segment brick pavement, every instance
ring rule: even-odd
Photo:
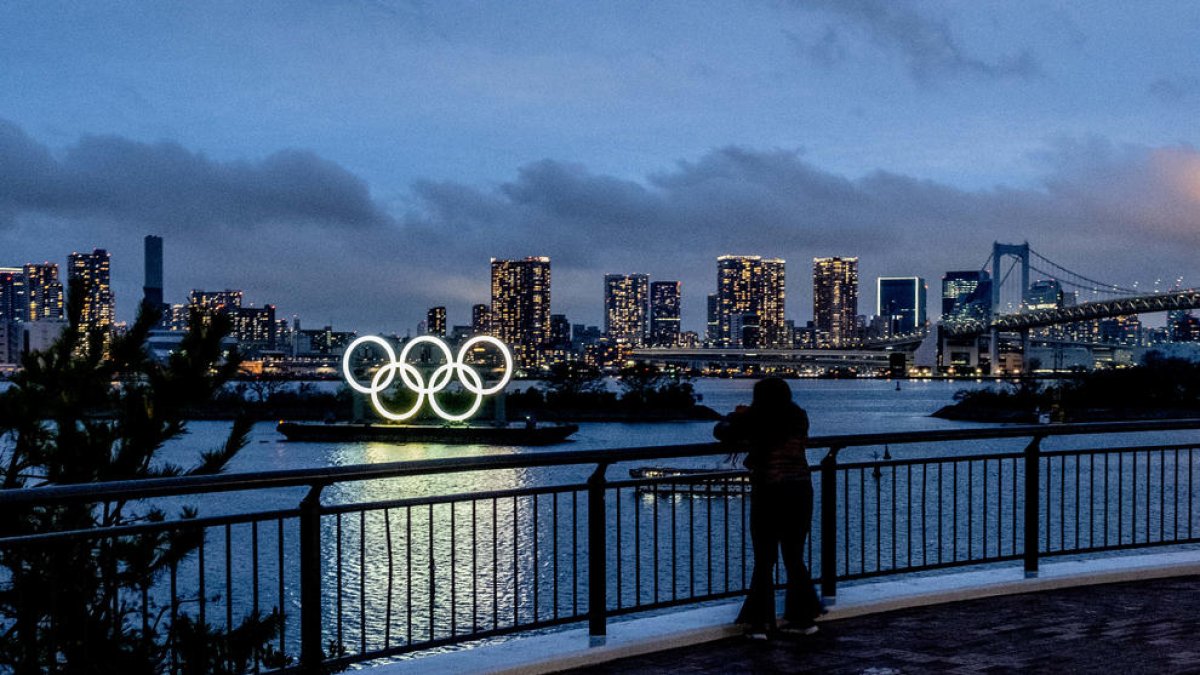
[[[587,673],[738,673],[805,672],[892,675],[915,673],[1130,673],[1200,673],[1200,576],[1082,587],[951,603],[823,622],[818,635],[800,638],[777,638],[763,644],[737,638],[615,661],[574,672]]]

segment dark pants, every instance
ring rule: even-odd
[[[750,525],[754,554],[754,566],[749,592],[737,619],[737,623],[770,627],[775,625],[774,570],[777,557],[782,555],[787,574],[784,619],[790,622],[806,623],[819,616],[821,608],[809,571],[803,561],[803,549],[810,530],[813,510],[813,488],[810,480],[770,484],[761,483],[752,486]]]

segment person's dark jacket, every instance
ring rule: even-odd
[[[754,482],[778,483],[809,479],[810,471],[805,451],[809,425],[807,415],[803,409],[789,401],[786,405],[771,409],[753,406],[737,410],[714,427],[714,435],[719,441],[746,445],[748,450],[744,464],[751,472]]]

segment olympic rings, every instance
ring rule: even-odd
[[[342,363],[344,377],[351,388],[360,393],[369,395],[374,408],[383,417],[392,421],[404,421],[416,415],[427,397],[434,413],[444,420],[454,422],[466,420],[479,411],[484,396],[500,392],[512,377],[513,361],[510,351],[504,343],[491,336],[476,336],[469,339],[461,346],[456,357],[445,342],[437,337],[426,335],[411,339],[405,344],[398,357],[388,342],[378,336],[365,336],[357,338],[345,350]],[[504,360],[504,373],[499,382],[485,389],[481,375],[466,362],[466,357],[475,345],[491,345],[498,349]],[[374,375],[369,386],[356,381],[351,366],[352,353],[359,347],[368,343],[381,347],[388,361]],[[445,389],[456,376],[463,389],[475,395],[472,405],[460,415],[443,410],[435,395]],[[422,344],[432,344],[442,355],[445,362],[433,371],[427,384],[421,371],[407,361],[412,348]],[[403,385],[418,395],[412,407],[403,413],[396,413],[386,408],[379,395],[388,389],[398,375]]]

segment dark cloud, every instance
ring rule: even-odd
[[[847,29],[863,33],[875,47],[900,56],[912,77],[917,81],[926,84],[946,77],[971,76],[988,79],[1028,79],[1041,74],[1041,64],[1028,49],[990,61],[974,55],[962,45],[945,19],[917,9],[909,3],[898,0],[791,0],[794,5],[805,10],[820,12],[837,17]],[[848,57],[842,32],[829,25],[818,40],[807,42],[792,35],[793,40],[814,63],[825,66],[836,65]]]
[[[401,212],[394,219],[371,201],[362,180],[325,160],[304,153],[280,153],[256,162],[218,163],[170,144],[148,145],[112,138],[83,140],[59,158],[9,124],[0,127],[0,202],[12,224],[0,232],[1,265],[64,257],[69,250],[103,246],[113,251],[119,313],[129,312],[140,292],[140,243],[145,233],[166,233],[168,298],[179,302],[189,288],[243,288],[251,301],[278,304],[282,316],[299,312],[305,323],[397,332],[415,326],[429,306],[448,305],[451,323],[467,323],[471,304],[488,301],[488,258],[550,255],[553,261],[553,309],[578,322],[600,322],[603,273],[633,272],[684,281],[684,326],[695,330],[703,325],[704,296],[714,290],[716,256],[729,253],[785,257],[789,265],[788,315],[800,322],[810,319],[811,259],[816,256],[859,255],[864,314],[870,311],[875,276],[909,274],[927,277],[933,293],[944,271],[982,266],[994,241],[1028,241],[1041,253],[1072,269],[1123,286],[1161,276],[1197,278],[1200,243],[1200,152],[1189,146],[1154,148],[1115,145],[1101,139],[1059,140],[1030,161],[1041,162],[1045,179],[1032,187],[968,190],[883,170],[852,178],[821,169],[796,150],[718,149],[637,180],[594,172],[580,164],[543,160],[521,167],[510,180],[492,186],[424,180],[412,185]]]
[[[148,144],[113,136],[87,136],[65,151],[60,159],[9,122],[0,123],[0,226],[9,225],[23,212],[91,217],[99,216],[161,228],[222,227],[253,227],[280,222],[356,227],[381,225],[391,220],[372,200],[365,182],[340,166],[306,151],[284,150],[257,162],[218,162],[169,142]]]

